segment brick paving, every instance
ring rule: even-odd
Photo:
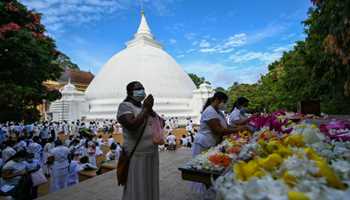
[[[191,152],[189,149],[181,148],[174,152],[160,152],[160,200],[196,200],[200,198],[191,191],[188,186],[189,182],[184,181],[181,179],[181,175],[177,168],[191,158]],[[115,170],[85,181],[75,186],[53,193],[47,195],[39,198],[39,200],[117,200],[121,199],[122,193],[122,187],[117,186],[115,176]]]

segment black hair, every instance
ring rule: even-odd
[[[131,95],[132,91],[133,91],[136,84],[142,84],[138,81],[133,81],[129,83],[128,82],[126,89],[128,95]]]
[[[80,158],[80,163],[84,164],[89,163],[89,157],[88,156],[84,156]]]
[[[55,141],[55,147],[63,145],[62,141],[58,139]]]
[[[34,142],[39,143],[40,143],[40,139],[39,136],[34,136],[33,139]]]
[[[49,144],[50,143],[54,142],[54,137],[50,137],[48,140]]]
[[[115,150],[117,147],[118,146],[114,143],[113,142],[110,146],[111,151],[112,150]]]
[[[236,108],[240,108],[241,106],[249,103],[249,100],[247,98],[243,97],[238,97],[234,104],[232,109],[231,112]]]
[[[26,151],[25,150],[21,150],[17,152],[15,153],[17,154],[15,154],[6,161],[7,162],[14,159],[22,158],[26,158],[28,155]]]
[[[220,92],[215,92],[215,95],[214,93],[213,97],[208,98],[204,106],[203,107],[202,113],[209,105],[211,105],[212,102],[216,100],[224,101],[226,103],[228,101],[228,97],[225,93],[218,91]]]

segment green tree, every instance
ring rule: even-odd
[[[256,90],[250,90],[253,94],[246,93],[252,85],[240,85],[230,88],[230,95],[235,98],[235,95],[246,96],[251,99],[251,108],[259,109],[264,108],[270,111],[281,109],[296,110],[296,106],[299,101],[306,100],[321,100],[321,110],[327,113],[342,114],[346,114],[350,113],[350,15],[350,0],[313,0],[314,6],[309,10],[308,17],[304,22],[305,26],[306,40],[297,42],[293,50],[284,53],[281,59],[269,65],[267,74],[262,76],[256,86]]]
[[[222,92],[227,93],[226,89],[222,87],[217,87],[216,89],[215,87],[215,92]]]
[[[204,77],[200,77],[195,74],[191,73],[188,73],[188,74],[198,89],[199,87],[202,83],[206,83],[210,84],[210,82],[205,80],[205,79]]]
[[[79,69],[78,65],[72,62],[68,56],[61,52],[58,52],[58,55],[55,61],[52,62],[56,64],[57,64],[63,69],[68,68],[72,69],[79,70]]]
[[[57,58],[59,54],[56,49],[55,42],[45,34],[45,28],[40,21],[41,15],[28,9],[16,0],[2,0],[0,3],[0,71],[0,121],[14,120],[15,121],[33,121],[39,119],[37,105],[41,103],[43,99],[51,100],[57,96],[50,93],[42,84],[44,80],[56,80],[60,75],[62,71],[58,64],[54,62]]]

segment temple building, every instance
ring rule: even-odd
[[[63,72],[60,77],[57,81],[53,81],[49,80],[44,82],[43,84],[50,90],[54,89],[59,90],[65,86],[68,83],[69,79],[71,83],[75,86],[77,90],[84,92],[94,78],[94,75],[90,72],[79,70],[74,69],[66,68]]]
[[[68,82],[64,87],[60,89],[61,95],[62,93],[62,98],[53,102],[50,106],[50,111],[49,113],[53,121],[64,121],[62,120],[71,121],[80,120],[88,110],[87,111],[88,107],[86,104],[85,98],[84,96],[84,92],[78,91],[74,85],[72,84],[70,80],[68,80]]]
[[[176,116],[183,125],[189,117],[198,123],[200,114],[203,105],[207,98],[213,94],[213,89],[207,84],[202,84],[198,90],[193,82],[187,74],[175,60],[165,51],[160,43],[156,41],[149,27],[146,19],[144,13],[141,14],[141,21],[137,31],[133,39],[126,43],[126,47],[118,53],[111,57],[88,86],[85,92],[85,97],[86,113],[80,112],[80,118],[85,118],[89,120],[110,119],[115,119],[118,106],[126,97],[126,85],[132,81],[140,81],[144,86],[147,94],[152,94],[155,99],[155,109],[159,114],[163,115],[167,118]],[[81,96],[78,95],[78,98],[80,102]],[[64,111],[68,112],[69,108]],[[69,114],[61,114],[65,116]],[[67,117],[62,118],[69,119]]]

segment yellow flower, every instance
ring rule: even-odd
[[[288,194],[288,199],[291,200],[309,200],[309,197],[305,194],[301,192],[291,191],[289,191]]]
[[[278,153],[280,156],[285,157],[292,155],[292,151],[287,147],[285,147],[281,145],[277,151],[275,152]]]
[[[316,163],[319,169],[319,174],[324,177],[325,177],[328,185],[335,188],[340,189],[346,189],[346,187],[340,180],[333,170],[330,168],[326,162],[327,161],[321,160],[317,160]]]
[[[290,135],[290,136],[284,139],[284,143],[287,145],[299,147],[304,147],[305,145],[304,140],[302,135],[298,134],[293,134],[295,135]]]
[[[296,177],[292,175],[289,174],[287,170],[283,175],[283,177],[282,177],[285,183],[292,187],[295,186],[295,185],[297,181]]]
[[[282,157],[278,154],[277,153],[274,153],[270,154],[267,158],[263,159],[259,159],[258,162],[260,166],[267,170],[271,170],[275,168],[276,167],[278,167],[283,161]]]
[[[319,161],[324,161],[324,159],[315,152],[314,149],[313,149],[309,147],[308,147],[304,149],[304,151],[307,157],[312,160]]]
[[[271,153],[278,149],[280,145],[279,141],[273,140],[271,140],[267,145],[266,147],[267,151]]]
[[[243,169],[244,161],[239,161],[238,163],[234,165],[233,170],[235,174],[237,179],[244,181],[246,180],[246,179]]]
[[[236,178],[243,181],[249,180],[252,177],[261,177],[265,175],[265,174],[260,168],[256,160],[252,160],[247,163],[246,163],[243,161],[241,161],[234,165],[233,169],[236,175]]]
[[[312,123],[311,128],[315,129],[318,129],[318,126],[316,124],[313,124]]]

